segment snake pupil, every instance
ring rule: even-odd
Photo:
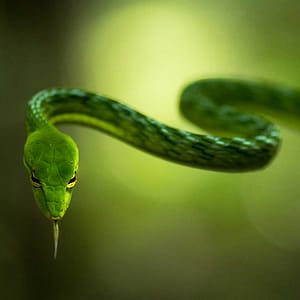
[[[34,174],[34,172],[32,172],[31,177],[31,181],[33,186],[35,187],[39,187],[41,186],[41,182],[40,181]]]
[[[77,176],[76,171],[74,175],[71,179],[70,179],[67,185],[67,188],[73,188],[75,185],[77,181]]]

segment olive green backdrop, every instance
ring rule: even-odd
[[[52,226],[40,213],[34,202],[26,173],[22,165],[22,149],[25,138],[24,121],[26,103],[34,93],[44,88],[56,86],[79,87],[105,94],[120,100],[161,121],[190,130],[198,130],[180,117],[177,111],[177,99],[181,88],[189,81],[209,76],[235,76],[266,79],[300,87],[300,2],[296,0],[150,1],[60,1],[25,1],[0,1],[0,127],[1,132],[0,261],[0,299],[81,299],[138,300],[249,299],[300,299],[300,192],[299,133],[283,128],[284,143],[278,157],[267,169],[249,174],[226,174],[210,172],[179,166],[148,155],[90,129],[66,125],[60,128],[71,134],[78,143],[81,153],[79,180],[70,209],[61,223],[61,237],[57,261],[53,260]]]

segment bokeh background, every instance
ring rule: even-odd
[[[186,129],[201,132],[179,116],[177,109],[177,100],[181,88],[190,81],[210,76],[236,76],[264,79],[300,87],[300,2],[296,0],[272,0],[166,1],[160,0],[130,1],[10,0],[0,2],[0,60],[1,126],[0,271],[0,299],[79,299],[141,300],[246,299],[300,299],[300,194],[299,133],[283,128],[284,144],[277,159],[266,170],[245,174],[228,174],[204,171],[176,165],[151,156],[93,130],[76,126],[60,126],[61,129],[71,134],[78,143],[81,151],[80,180],[73,197],[73,202],[61,225],[61,236],[57,261],[53,260],[52,225],[41,214],[35,204],[22,162],[22,152],[25,139],[24,118],[27,100],[37,91],[53,86],[80,87],[118,99],[163,122]]]

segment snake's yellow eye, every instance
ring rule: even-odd
[[[75,171],[74,175],[69,181],[67,185],[67,189],[68,188],[70,189],[74,187],[77,182],[77,174]]]
[[[39,179],[35,176],[34,171],[31,173],[31,182],[33,187],[41,187],[41,183]]]

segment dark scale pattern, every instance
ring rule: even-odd
[[[191,121],[207,130],[215,133],[220,132],[221,136],[217,135],[200,135],[170,127],[142,114],[127,106],[109,98],[77,89],[52,89],[43,91],[34,96],[28,105],[27,118],[27,128],[29,133],[54,124],[58,122],[68,122],[81,124],[98,129],[140,149],[174,162],[204,169],[229,172],[237,172],[253,170],[265,166],[277,152],[280,142],[280,137],[277,127],[265,119],[256,115],[242,112],[235,107],[253,107],[270,108],[299,116],[300,112],[300,95],[298,91],[254,82],[224,79],[209,79],[196,82],[188,86],[182,93],[180,107],[183,114]]]

